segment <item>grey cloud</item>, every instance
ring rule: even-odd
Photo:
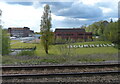
[[[93,6],[89,5],[82,4],[84,3],[72,2],[41,2],[41,4],[49,4],[51,7],[52,13],[58,16],[62,16],[72,18],[79,18],[90,19],[97,18],[95,19],[104,18],[102,17],[107,18],[112,18],[110,17],[114,18],[117,18],[118,16],[118,12],[114,5],[112,5],[116,3],[102,2],[97,3]],[[102,9],[101,9],[98,7],[102,7],[114,9],[114,10],[109,13],[108,13],[104,16],[103,17],[104,13],[103,15]]]
[[[105,14],[103,17],[104,18],[118,18],[119,15],[118,15],[120,11],[118,11],[118,6],[117,8],[113,8],[111,12],[110,10],[110,12]]]
[[[51,7],[52,13],[53,13],[58,16],[62,16],[74,18],[93,18],[102,17],[103,13],[102,15],[102,10],[96,6],[89,6],[82,3],[72,2],[41,2],[41,4],[49,4]]]
[[[118,16],[118,10],[116,10],[116,11],[108,13],[108,14],[103,17],[105,18],[118,18],[119,14]]]
[[[53,26],[53,28],[60,27],[66,27],[70,28],[77,27],[81,27],[83,25],[89,25],[96,21],[99,21],[101,19],[96,19],[84,20],[80,20],[76,18],[67,18],[61,21],[57,21],[55,20],[52,22],[56,24],[53,24],[52,28]]]
[[[108,13],[104,16],[102,17],[107,18],[117,18],[119,16],[118,13],[118,8],[119,6],[117,5],[120,5],[120,1],[119,4],[117,0],[113,1],[107,2],[100,2],[96,4],[95,5],[99,7],[109,8],[113,10],[112,11]]]
[[[68,8],[70,8],[73,3],[74,2],[41,2],[41,4],[49,4],[51,7],[52,12],[54,13],[61,9]]]
[[[5,3],[12,4],[17,4],[27,6],[29,6],[33,4],[32,2],[7,2]]]
[[[107,2],[99,2],[95,4],[96,6],[103,7],[107,7],[107,8],[112,6],[112,3],[107,4],[109,3]]]
[[[80,3],[76,4],[72,4],[69,8],[62,8],[55,12],[55,15],[68,17],[75,18],[93,18],[102,17],[103,14],[101,9],[95,6],[90,6]]]

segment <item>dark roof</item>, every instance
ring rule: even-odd
[[[30,29],[29,27],[10,27],[7,29],[19,30]]]
[[[64,28],[66,29],[55,29],[55,32],[85,32],[85,29],[75,28],[70,28],[72,29],[68,28],[70,29]]]

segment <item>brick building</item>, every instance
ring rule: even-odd
[[[30,30],[30,28],[26,27],[21,28],[15,27],[9,27],[8,29],[8,33],[10,33],[10,36],[13,37],[24,37],[33,36],[34,32],[35,31]]]
[[[78,39],[82,39],[87,40],[88,39],[92,39],[92,32],[86,32],[85,29],[75,28],[69,29],[65,28],[67,29],[56,29],[55,32],[55,38],[60,37],[63,39],[70,39],[68,38],[76,40]]]

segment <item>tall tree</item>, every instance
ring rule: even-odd
[[[41,42],[44,47],[46,54],[48,54],[48,51],[51,39],[50,36],[51,38],[51,30],[50,32],[51,24],[51,13],[50,6],[49,5],[45,5],[44,7],[44,11],[42,16],[41,19],[41,23],[40,28],[42,36],[41,38]]]
[[[92,32],[94,36],[99,36],[100,39],[98,40],[104,40],[103,36],[104,32],[104,31],[106,27],[109,23],[108,21],[97,21],[99,22],[95,22],[87,27],[86,28],[87,33],[88,32]]]
[[[1,22],[2,10],[0,8],[0,24]]]
[[[113,23],[109,23],[109,24],[105,29],[104,34],[103,34],[105,38],[109,41],[113,42],[114,43],[118,43],[119,42],[118,39],[118,22],[111,22]]]
[[[6,30],[2,30],[2,55],[4,55],[9,54],[10,50],[10,41],[9,36]]]
[[[112,17],[110,23],[112,23],[113,22]]]
[[[10,43],[9,36],[6,30],[3,30],[2,28],[1,21],[2,23],[1,18],[0,19],[0,54],[0,55],[4,55],[9,54],[10,50]],[[0,18],[2,16],[2,11],[0,10]]]

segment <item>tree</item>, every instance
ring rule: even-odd
[[[113,22],[112,17],[110,23],[112,23]]]
[[[6,55],[9,54],[10,50],[10,41],[9,36],[6,30],[3,30],[1,27],[0,30],[2,34],[2,36],[0,38],[1,39],[3,40],[0,42],[2,45],[2,52],[0,54],[2,53],[2,55]]]
[[[114,43],[118,43],[119,42],[118,39],[118,22],[111,22],[113,23],[109,23],[109,24],[105,29],[104,34],[103,34],[105,38],[109,41],[113,42]]]
[[[2,29],[1,20],[0,18],[0,55],[4,55],[9,54],[10,50],[10,41],[9,36],[6,30],[4,29]],[[2,11],[0,9],[0,16],[2,16]]]
[[[104,40],[104,36],[103,36],[105,29],[109,23],[108,21],[97,21],[99,22],[94,22],[94,23],[85,28],[87,32],[92,32],[94,36],[99,36],[99,40]]]
[[[50,6],[49,5],[45,5],[43,14],[41,18],[41,25],[40,26],[41,30],[40,28],[42,36],[41,38],[41,42],[44,47],[46,54],[48,54],[49,45],[50,45],[51,40],[50,36],[51,38],[51,33],[50,29],[52,25],[51,24],[51,15]]]
[[[0,17],[2,14],[2,10],[0,8]]]

